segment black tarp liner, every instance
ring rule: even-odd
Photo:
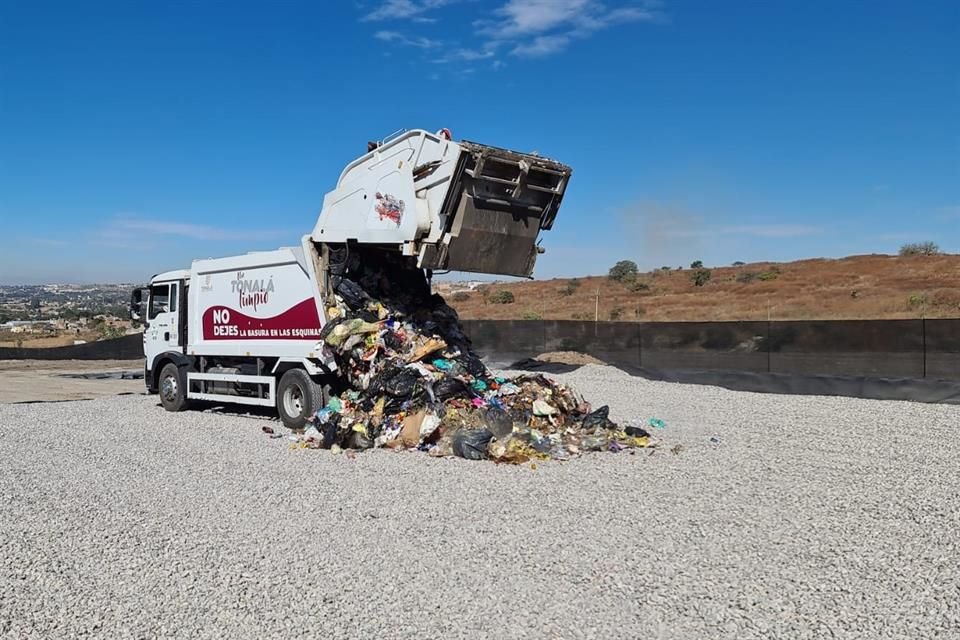
[[[710,371],[684,370],[668,371],[622,366],[618,368],[632,375],[652,380],[678,383],[716,386],[732,390],[763,393],[849,397],[882,400],[906,401],[960,405],[960,381],[907,378],[888,378],[857,376],[841,376],[788,374],[742,371]],[[510,368],[516,370],[558,374],[575,371],[579,366],[528,359],[513,363]]]
[[[769,339],[770,365],[768,372],[777,373],[821,374],[847,376],[904,377],[919,378],[924,377],[923,320],[890,320],[886,321],[795,321],[771,322]]]
[[[589,354],[599,359],[612,364],[634,366],[640,366],[640,336],[634,323],[605,322],[600,323],[573,321],[544,321],[544,348],[540,353],[554,351],[572,351]]]
[[[661,368],[766,371],[768,366],[766,347],[768,322],[666,322],[662,323],[640,323],[637,329],[641,337],[640,366],[655,369]]]
[[[925,320],[925,373],[927,378],[960,379],[960,320],[940,319],[940,320]]]
[[[744,371],[771,373],[899,378],[960,379],[960,319],[919,320],[881,320],[621,323],[578,321],[467,321],[463,323],[477,350],[497,363],[508,363],[554,351],[574,351],[592,355],[610,364],[667,370]]]
[[[62,347],[38,348],[0,348],[0,360],[124,360],[143,359],[143,334],[134,334],[110,340],[106,340]]]

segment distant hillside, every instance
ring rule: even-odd
[[[865,255],[838,259],[814,259],[785,263],[760,263],[710,268],[710,279],[702,286],[694,286],[692,269],[641,273],[633,284],[623,284],[603,276],[508,283],[487,283],[471,291],[456,292],[457,286],[442,282],[437,288],[465,319],[513,319],[542,317],[548,319],[593,319],[598,295],[600,320],[641,321],[698,321],[776,319],[867,319],[960,317],[960,255],[910,256]],[[502,291],[509,291],[515,301],[500,305],[491,301]]]

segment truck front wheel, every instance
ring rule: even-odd
[[[326,400],[324,387],[314,382],[303,369],[290,369],[283,374],[276,389],[276,405],[282,424],[291,429],[301,429],[305,427],[308,419],[321,407],[325,404]]]
[[[159,378],[158,389],[162,406],[168,411],[174,412],[183,411],[187,407],[186,388],[186,374],[182,368],[173,363],[167,363],[162,369]]]

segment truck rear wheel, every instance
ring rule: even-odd
[[[276,390],[276,407],[282,423],[290,429],[301,429],[305,427],[308,419],[321,407],[326,403],[327,392],[324,386],[315,383],[303,369],[290,369],[282,375]]]
[[[173,363],[167,363],[162,369],[159,377],[158,388],[161,404],[167,411],[176,412],[184,410],[187,406],[186,389],[187,382],[185,370]]]

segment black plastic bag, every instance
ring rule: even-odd
[[[453,437],[452,448],[455,455],[471,460],[481,460],[487,458],[487,447],[493,435],[488,429],[464,429],[457,432]]]
[[[327,449],[331,448],[336,442],[338,433],[338,425],[339,419],[335,420],[332,419],[320,425],[319,429],[322,435],[322,448]]]
[[[356,309],[362,307],[370,298],[358,284],[347,278],[341,278],[339,282],[336,286],[336,293],[341,296],[349,308]]]
[[[616,424],[609,419],[609,407],[605,405],[586,415],[582,423],[584,429],[595,429],[599,428],[606,429],[612,429],[616,428]]]
[[[406,399],[402,397],[388,397],[385,403],[383,413],[386,416],[395,415],[403,410],[403,405]]]
[[[341,317],[338,317],[326,323],[321,330],[320,335],[320,340],[325,340],[326,338],[334,328],[345,321],[345,318]]]
[[[476,377],[485,377],[487,374],[487,368],[480,359],[480,358],[471,354],[460,359],[463,365],[470,374]]]
[[[633,437],[647,437],[651,434],[641,427],[629,426],[625,428],[626,435]]]
[[[365,434],[357,431],[352,431],[348,443],[348,447],[350,448],[359,450],[372,448],[374,445],[374,441]]]
[[[392,331],[387,331],[383,336],[383,340],[386,347],[394,351],[398,352],[402,350],[404,345],[403,340]]]
[[[391,378],[403,370],[403,367],[397,365],[391,361],[384,362],[382,369],[379,374],[374,376],[370,381],[367,388],[367,394],[371,396],[379,395],[385,388],[386,382]]]
[[[488,430],[498,439],[504,438],[513,431],[513,419],[506,411],[498,407],[490,407],[483,413],[483,421]]]
[[[433,390],[435,398],[439,401],[445,401],[448,399],[458,397],[465,397],[471,395],[465,384],[461,380],[448,376],[438,381],[433,384]]]
[[[395,397],[407,397],[413,394],[416,385],[420,377],[417,371],[410,369],[404,369],[383,382],[383,389],[389,395]]]

